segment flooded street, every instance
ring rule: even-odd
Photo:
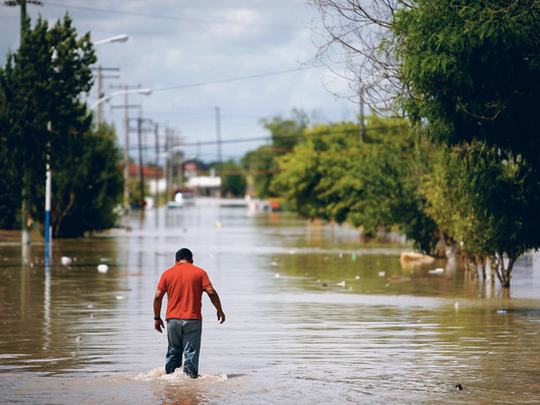
[[[210,201],[195,207],[147,212],[143,219],[134,214],[128,230],[115,230],[100,237],[54,241],[52,266],[44,267],[42,242],[32,245],[31,265],[22,265],[19,240],[0,240],[0,403],[139,403],[247,403],[411,403],[538,403],[540,371],[540,263],[530,255],[516,263],[510,299],[500,291],[498,281],[490,289],[462,272],[435,274],[429,271],[444,264],[402,268],[399,254],[411,247],[397,243],[361,242],[357,230],[302,220],[288,213],[260,213],[249,215],[246,208],[225,208]],[[203,332],[199,380],[190,380],[181,375],[163,375],[167,338],[153,330],[152,302],[161,273],[173,265],[175,251],[186,246],[194,252],[194,264],[205,269],[221,297],[227,321],[220,326],[208,296],[203,296]],[[107,265],[108,272],[98,271],[98,265]],[[463,385],[463,391],[455,391],[456,384]]]

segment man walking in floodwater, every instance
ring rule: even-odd
[[[192,378],[197,378],[202,327],[202,317],[201,312],[203,291],[207,293],[217,312],[217,318],[220,323],[225,322],[225,315],[222,309],[219,295],[214,289],[205,271],[193,265],[193,254],[189,249],[183,248],[176,252],[175,265],[163,273],[158,284],[153,306],[154,310],[154,326],[157,331],[162,333],[163,322],[160,316],[163,297],[167,293],[168,299],[166,316],[167,326],[168,346],[165,369],[167,374],[171,374],[182,365],[182,355],[184,358],[183,372]]]

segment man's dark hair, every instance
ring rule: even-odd
[[[176,252],[176,261],[178,262],[182,260],[186,260],[189,261],[193,258],[193,254],[192,253],[189,249],[185,248],[182,248]]]

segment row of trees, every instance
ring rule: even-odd
[[[466,258],[475,265],[491,264],[503,286],[510,286],[512,268],[516,259],[527,250],[540,248],[540,141],[537,135],[540,117],[536,110],[540,104],[540,4],[534,1],[504,2],[496,0],[463,1],[447,0],[426,1],[348,0],[312,0],[322,13],[328,35],[321,47],[321,55],[330,50],[334,56],[341,49],[354,75],[351,84],[374,110],[387,109],[383,116],[398,115],[408,120],[370,118],[363,141],[359,141],[354,124],[342,123],[311,128],[302,127],[291,152],[271,159],[273,170],[279,164],[279,174],[257,183],[262,195],[279,194],[291,202],[297,211],[308,218],[317,217],[362,226],[369,235],[380,229],[397,226],[426,253],[431,253],[440,237],[450,246],[457,246]],[[253,152],[258,163],[263,163],[260,150]]]
[[[92,83],[92,73],[90,67],[96,60],[89,33],[79,38],[68,15],[51,27],[45,19],[39,19],[32,28],[28,19],[22,30],[20,47],[17,52],[8,54],[6,66],[0,67],[0,192],[0,229],[21,229],[32,223],[40,224],[43,231],[44,213],[45,174],[47,162],[51,164],[53,191],[51,214],[51,224],[55,237],[77,237],[88,231],[107,229],[116,223],[115,207],[120,201],[123,184],[123,179],[119,170],[119,155],[113,127],[92,128],[92,117],[82,99],[82,95],[90,90]]]

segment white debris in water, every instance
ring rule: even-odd
[[[360,277],[358,274],[356,277],[355,275],[355,280],[359,280],[360,278]]]
[[[344,279],[342,282],[336,284],[336,286],[338,286],[345,287],[346,283]]]
[[[384,277],[385,275],[385,271],[380,271],[378,274],[379,277]]]
[[[456,301],[454,307],[455,305],[455,310],[458,311],[459,309],[459,302]]]
[[[275,278],[280,278],[280,274],[278,273],[276,273],[275,276]]]
[[[101,264],[97,266],[97,269],[99,273],[107,273],[109,269],[109,266],[105,264]]]
[[[271,266],[275,266],[274,267],[279,265],[277,261],[272,261],[271,264]]]
[[[65,266],[66,266],[72,263],[72,259],[70,257],[64,256],[62,257],[61,258],[61,264]]]
[[[442,274],[444,273],[444,269],[442,268],[437,268],[433,270],[429,270],[429,273],[432,274]]]
[[[77,344],[80,344],[82,341],[82,339],[79,335],[75,340]]]
[[[116,296],[117,301],[118,300],[122,300],[126,298],[123,296]]]

